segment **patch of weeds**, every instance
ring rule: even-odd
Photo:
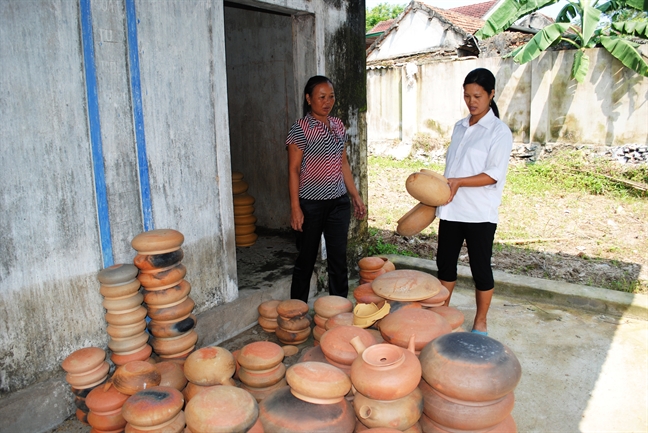
[[[643,287],[640,282],[634,279],[630,279],[622,278],[623,279],[610,281],[605,285],[609,289],[623,292],[632,293],[645,293],[647,288]]]

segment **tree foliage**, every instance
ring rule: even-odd
[[[381,3],[371,9],[367,10],[366,15],[366,32],[367,32],[380,22],[391,19],[396,17],[402,13],[404,9],[405,5],[394,5],[385,3]]]

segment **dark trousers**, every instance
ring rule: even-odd
[[[322,232],[325,240],[327,255],[327,268],[329,280],[329,294],[345,297],[348,295],[348,277],[346,257],[347,239],[350,220],[350,200],[346,194],[338,198],[327,200],[314,200],[300,199],[300,206],[304,215],[303,232],[296,232],[296,243],[299,254],[294,267],[291,288],[291,299],[299,299],[305,302],[308,301],[310,283],[318,253]]]

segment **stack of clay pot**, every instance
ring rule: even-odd
[[[235,230],[235,236],[236,246],[245,247],[253,245],[256,241],[258,236],[255,232],[257,219],[254,215],[254,207],[255,199],[251,195],[247,194],[248,184],[243,179],[243,174],[239,172],[232,172],[232,183],[234,214]]]
[[[408,347],[411,338],[413,338],[415,354],[419,354],[422,349],[431,341],[440,336],[452,332],[452,327],[446,319],[430,310],[422,308],[405,308],[389,314],[385,318],[381,320],[379,328],[382,336],[385,342],[404,348]]]
[[[125,402],[130,396],[120,392],[109,382],[104,385],[94,388],[87,396],[86,401],[89,411],[88,418],[88,423],[93,427],[93,431],[98,433],[103,432],[122,431],[126,425],[126,421],[122,415],[122,408]]]
[[[181,246],[185,238],[180,232],[170,229],[159,229],[141,233],[132,239],[131,245],[138,253],[134,260],[134,265],[141,270],[137,278],[144,288],[143,295],[150,319],[148,329],[152,335],[151,344],[155,353],[164,360],[183,360],[194,349],[198,336],[195,330],[196,318],[192,313],[195,303],[189,295],[191,288],[190,284],[185,280],[186,268],[181,262],[184,255]]]
[[[360,284],[370,283],[377,277],[387,272],[395,270],[395,268],[392,262],[385,258],[379,257],[365,257],[358,262],[360,278]]]
[[[210,388],[223,385],[235,386],[236,384],[232,378],[236,370],[237,362],[231,352],[224,348],[216,346],[208,346],[199,349],[189,355],[185,361],[184,366],[184,373],[189,382],[183,391],[184,399],[188,402],[192,400],[198,393]]]
[[[278,326],[277,319],[278,315],[277,311],[277,307],[281,301],[277,300],[269,300],[261,303],[258,308],[259,317],[258,320],[259,325],[261,326],[263,330],[269,333],[275,333],[276,329]]]
[[[275,333],[279,341],[284,344],[295,345],[301,344],[307,340],[311,333],[311,319],[308,314],[309,306],[303,301],[295,299],[288,299],[280,302],[277,306],[277,311],[278,315],[277,320],[278,325],[275,331]]]
[[[249,392],[259,402],[271,393],[277,389],[287,386],[285,377],[286,369],[283,363],[284,351],[281,346],[269,341],[258,341],[245,345],[237,355],[236,359],[240,366],[238,373],[238,377],[241,383],[241,388]]]
[[[495,431],[505,433],[516,432],[516,426],[511,414],[514,404],[514,389],[521,378],[521,367],[517,358],[508,347],[490,337],[467,332],[445,334],[426,345],[419,356],[422,369],[422,378],[419,387],[423,393],[424,403],[424,415],[421,420],[424,431],[450,431],[454,432]]]
[[[397,232],[403,236],[412,236],[419,233],[434,221],[436,214],[436,207],[447,203],[451,193],[447,179],[442,175],[430,170],[422,169],[421,171],[410,175],[406,181],[406,188],[409,194],[420,202],[398,220]]]
[[[338,296],[332,296],[321,296],[315,300],[313,306],[315,313],[314,318],[315,326],[313,329],[313,338],[318,344],[323,333],[326,332],[326,323],[328,319],[341,313],[350,313],[353,309],[353,304],[349,299]]]
[[[259,414],[259,408],[258,404],[252,395],[246,391],[237,387],[236,386],[214,386],[204,390],[194,396],[186,405],[185,410],[186,426],[185,433],[220,432],[251,432],[256,426]]]
[[[126,426],[126,431],[134,433],[149,432],[182,433],[185,428],[185,416],[182,410],[184,403],[184,399],[182,393],[175,388],[163,386],[155,386],[147,389],[139,391],[129,398],[124,404],[122,410],[123,417],[128,423]]]
[[[61,365],[66,372],[66,380],[71,386],[72,391],[75,396],[75,404],[77,408],[76,415],[79,420],[84,424],[88,424],[87,418],[89,410],[86,403],[86,397],[93,389],[106,381],[110,369],[110,365],[106,360],[106,353],[103,349],[96,347],[88,347],[76,351],[66,357],[63,361]]]
[[[373,428],[392,428],[402,431],[420,431],[419,421],[422,415],[423,401],[423,396],[421,391],[418,387],[421,377],[421,365],[414,352],[414,339],[412,338],[407,349],[390,344],[378,344],[368,347],[356,336],[350,343],[357,351],[359,355],[354,361],[351,367],[350,378],[356,391],[353,401],[353,406],[358,420],[364,427]]]
[[[122,365],[129,361],[138,360],[142,361],[148,359],[151,354],[151,347],[148,343],[149,335],[146,331],[146,308],[142,306],[143,296],[140,292],[140,283],[137,277],[139,269],[131,264],[117,264],[101,270],[98,275],[98,279],[101,284],[100,293],[104,296],[103,305],[107,312],[104,317],[108,323],[106,331],[111,336],[107,346],[112,350],[111,359],[116,365]]]
[[[130,396],[142,390],[150,388],[154,386],[159,386],[162,377],[153,364],[145,361],[130,361],[116,369],[111,379],[112,386],[122,393]]]
[[[366,347],[372,346],[377,343],[376,338],[368,330],[354,326],[338,326],[325,332],[322,336],[320,342],[321,349],[324,355],[326,362],[340,369],[346,373],[350,374],[352,364],[358,356],[356,349],[352,346],[350,342],[353,338],[358,337],[362,344]]]

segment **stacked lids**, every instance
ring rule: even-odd
[[[293,299],[288,299],[280,302],[277,306],[277,311],[278,315],[277,320],[278,326],[275,331],[276,336],[281,343],[296,345],[305,342],[311,334],[311,328],[310,326],[311,320],[308,314],[309,307],[304,301]]]
[[[287,386],[285,378],[286,369],[283,363],[284,353],[283,348],[275,343],[267,341],[259,341],[248,344],[241,349],[236,359],[240,366],[238,373],[238,378],[242,384],[241,388],[251,393],[259,403],[262,400],[270,393],[277,389]]]
[[[342,401],[349,392],[351,388],[351,380],[347,374],[335,366],[321,362],[303,362],[292,365],[286,372],[286,379],[292,394],[300,400],[316,404],[333,404]]]
[[[161,376],[154,364],[144,361],[131,361],[117,368],[112,377],[112,385],[120,392],[128,395],[132,395],[141,390],[147,389],[160,384],[161,380]]]
[[[77,408],[76,415],[79,420],[85,424],[88,424],[88,415],[89,411],[86,401],[87,396],[93,389],[106,381],[109,372],[110,366],[106,360],[106,353],[103,349],[95,347],[88,347],[76,351],[67,356],[64,360],[61,365],[66,372],[66,381],[70,384],[75,397],[75,404]]]
[[[255,232],[257,219],[254,215],[254,207],[255,199],[247,193],[248,185],[243,179],[243,174],[239,172],[232,172],[232,186],[234,211],[235,233],[236,246],[241,247],[245,247],[253,245],[256,241],[258,236]]]
[[[349,299],[338,296],[332,296],[322,296],[317,298],[314,303],[313,306],[315,313],[314,319],[315,323],[315,327],[313,329],[314,340],[319,342],[322,334],[327,330],[326,324],[330,318],[342,313],[350,313],[353,309],[353,304]]]
[[[129,397],[129,395],[120,392],[109,382],[104,385],[95,388],[86,396],[86,403],[89,410],[88,421],[95,431],[110,431],[123,430],[126,424],[126,420],[122,417],[122,407]]]
[[[360,284],[370,283],[377,277],[387,272],[384,266],[387,260],[379,257],[363,257],[358,263],[360,278]]]
[[[277,320],[278,315],[277,311],[277,307],[281,301],[277,300],[269,300],[261,303],[258,307],[258,311],[259,315],[258,322],[261,327],[265,331],[269,333],[274,333],[277,327],[278,327]]]

